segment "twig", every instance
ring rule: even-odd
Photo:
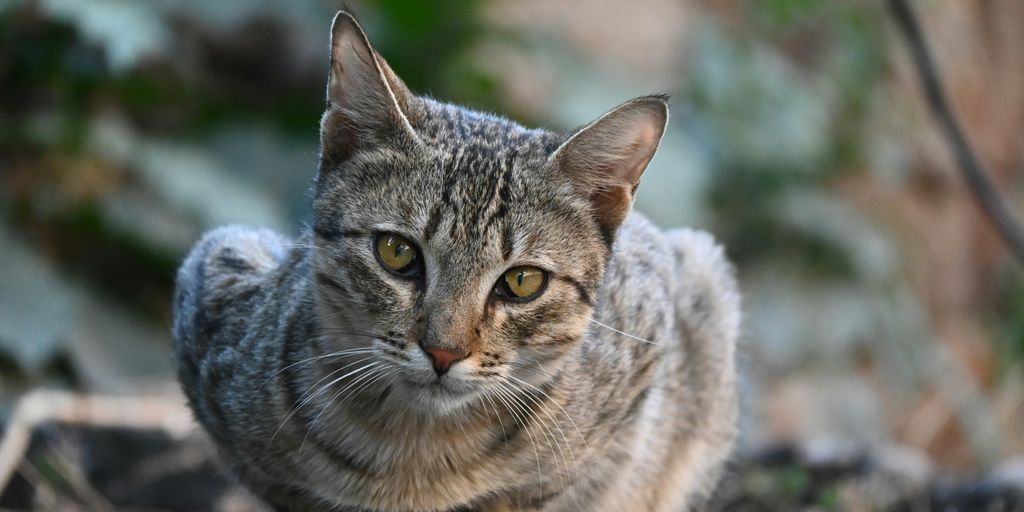
[[[908,47],[931,110],[949,144],[954,152],[963,176],[979,204],[1018,260],[1024,263],[1024,231],[990,178],[990,174],[974,152],[949,104],[935,65],[925,41],[924,36],[913,10],[907,0],[889,0],[888,6],[898,25]]]
[[[193,430],[191,417],[180,398],[175,395],[168,397],[158,396],[133,398],[86,395],[50,390],[35,390],[26,395],[19,401],[0,441],[0,491],[4,490],[29,449],[32,433],[37,426],[50,421],[71,424],[83,424],[99,426],[126,426],[161,429],[176,437],[182,437]]]

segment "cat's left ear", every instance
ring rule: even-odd
[[[597,120],[576,131],[552,156],[559,171],[568,174],[578,190],[590,199],[595,217],[608,240],[612,239],[616,230],[628,214],[641,176],[655,153],[664,132],[668,118],[667,96],[655,95],[634,99],[613,109]]]
[[[372,47],[365,33],[352,15],[344,11],[338,13],[333,21],[330,58],[330,72],[326,96],[328,107],[321,122],[322,157],[331,162],[343,160],[358,148],[373,146],[381,141],[401,137],[415,138],[413,107],[414,96],[383,59]]]

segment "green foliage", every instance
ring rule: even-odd
[[[841,510],[838,497],[838,489],[833,482],[798,465],[786,466],[767,465],[746,468],[738,487],[741,491],[742,497],[722,506],[722,510],[749,511],[774,510],[810,510],[833,511]]]
[[[832,181],[864,162],[867,107],[876,90],[874,86],[884,67],[879,29],[868,22],[880,16],[877,8],[838,2],[799,0],[778,0],[750,3],[756,30],[735,35],[737,42],[715,40],[710,64],[700,64],[688,89],[694,107],[693,122],[710,149],[715,169],[707,198],[716,230],[742,267],[764,259],[792,263],[819,277],[854,278],[850,255],[832,241],[796,228],[782,216],[784,202],[796,191],[829,191]],[[780,45],[784,52],[776,55],[763,51],[768,45]],[[824,68],[827,81],[805,71]]]
[[[747,2],[748,6],[757,14],[774,24],[788,23],[807,16],[820,13],[824,9],[836,3],[828,0],[824,1],[820,0],[752,0]]]
[[[246,164],[267,167],[234,169],[230,161],[221,166],[243,175],[252,192],[235,203],[246,206],[266,195],[281,204],[304,204],[304,177],[314,172],[316,132],[323,105],[326,47],[305,66],[289,66],[294,48],[272,38],[246,39],[257,30],[277,31],[284,37],[316,29],[326,36],[330,13],[305,0],[297,0],[288,17],[267,21],[263,7],[250,6],[230,15],[239,28],[218,24],[203,4],[162,5],[157,3],[125,4],[134,16],[162,24],[170,39],[154,53],[127,52],[136,60],[112,62],[133,40],[114,33],[98,38],[90,32],[89,9],[74,5],[57,13],[48,3],[20,2],[0,5],[0,156],[0,219],[42,252],[34,257],[53,261],[57,269],[93,293],[116,300],[140,318],[167,325],[174,272],[185,250],[209,220],[223,219],[223,201],[207,199],[217,191],[200,190],[167,174],[168,164],[148,169],[160,155],[192,155],[198,162],[180,162],[176,165],[220,164],[204,145],[244,127],[259,126],[277,149],[306,156],[297,162],[306,169],[269,168],[294,158],[245,159]],[[435,4],[381,0],[359,12],[380,51],[413,88],[488,108],[497,107],[498,83],[468,54],[485,34],[478,0],[456,0]],[[117,219],[125,200],[154,202],[151,224],[167,233],[128,228]],[[298,182],[297,188],[258,184],[256,176],[276,176],[278,181]],[[111,117],[128,132],[104,136],[98,132]],[[95,176],[78,174],[93,160],[108,170]],[[215,171],[216,166],[182,170],[181,176]],[[304,9],[323,14],[305,18],[290,15]],[[229,175],[210,180],[209,184],[232,184]],[[70,197],[68,191],[87,189],[85,196]],[[185,236],[185,244],[169,245],[165,242]],[[204,213],[189,209],[204,204],[212,210]]]
[[[996,292],[994,312],[992,319],[999,344],[997,351],[999,355],[1000,371],[1021,370],[1014,365],[1020,365],[1024,358],[1024,302],[1024,276],[1017,272],[1013,272],[998,281],[1002,284]]]
[[[466,58],[468,52],[486,35],[481,15],[482,0],[447,0],[440,2],[411,2],[400,0],[377,0],[372,4],[375,9],[368,18],[372,25],[368,29],[374,33],[374,45],[388,60],[393,69],[414,91],[423,91],[441,98],[457,98],[462,103],[482,108],[497,107],[497,81],[472,61]]]
[[[88,302],[103,297],[166,335],[175,266],[201,231],[216,223],[246,221],[296,231],[307,212],[308,188],[317,164],[317,126],[324,107],[328,24],[336,4],[307,0],[283,2],[62,2],[0,1],[0,221],[32,251],[30,255],[86,290]],[[738,264],[744,286],[749,340],[772,339],[756,348],[796,366],[816,364],[912,335],[928,323],[908,312],[928,308],[883,311],[910,287],[896,260],[899,246],[846,201],[838,185],[871,165],[888,55],[883,4],[834,0],[747,0],[734,9],[696,6],[682,18],[699,20],[686,35],[686,78],[674,83],[672,125],[654,165],[687,179],[663,181],[658,194],[648,196],[657,172],[649,172],[640,190],[669,213],[657,221],[711,228]],[[414,91],[518,118],[543,115],[546,123],[568,128],[631,94],[646,93],[648,85],[635,77],[609,77],[596,56],[573,47],[572,36],[537,22],[513,30],[486,20],[484,0],[426,2],[368,0],[356,10],[377,48]],[[1008,276],[987,308],[1006,370],[1024,359],[1024,280]],[[87,16],[99,4],[125,6],[167,34],[167,41],[147,53],[135,48],[127,60],[119,49],[133,40],[92,37]],[[812,483],[798,469],[751,474],[748,485],[764,488],[765,503],[834,509],[838,500],[836,488]],[[516,50],[543,87],[526,92],[548,102],[519,113],[484,51]],[[815,320],[841,317],[858,327],[818,326],[840,342],[814,331]],[[11,376],[20,362],[0,351],[0,373]],[[79,171],[92,161],[106,171],[93,176]],[[63,297],[71,292],[44,290],[46,298]],[[52,363],[42,372],[74,372]],[[823,305],[818,296],[839,288]]]
[[[769,257],[774,261],[781,261],[802,269],[808,277],[828,278],[837,277],[849,279],[856,275],[849,254],[829,240],[791,225],[778,217],[780,209],[778,202],[786,189],[808,185],[792,183],[792,175],[784,170],[753,172],[742,169],[727,168],[720,171],[709,197],[709,206],[716,215],[716,233],[728,248],[730,256],[742,267],[753,265]]]

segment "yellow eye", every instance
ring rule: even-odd
[[[416,264],[418,257],[418,251],[414,244],[399,235],[388,233],[379,234],[376,241],[376,249],[378,258],[383,266],[393,271],[405,274],[411,273],[416,268]]]
[[[543,270],[536,267],[527,266],[513,267],[504,273],[504,287],[512,298],[526,298],[531,297],[539,293],[543,288],[546,281],[546,276]]]

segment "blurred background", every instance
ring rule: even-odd
[[[413,90],[534,125],[570,130],[631,97],[658,91],[672,94],[672,119],[660,150],[645,176],[636,207],[664,226],[692,226],[714,232],[738,267],[746,312],[741,358],[745,411],[739,460],[847,461],[870,460],[924,486],[935,475],[1016,475],[1024,482],[1024,287],[1020,271],[976,205],[926,110],[910,61],[881,2],[779,0],[512,1],[453,0],[435,3],[384,0],[350,2],[378,50]],[[236,221],[297,234],[309,218],[308,193],[315,170],[334,1],[0,0],[0,422],[9,422],[17,399],[39,387],[121,397],[157,397],[181,411],[170,356],[170,304],[175,268],[202,231]],[[917,1],[917,7],[956,111],[977,150],[1015,210],[1024,213],[1024,6],[1018,0],[979,0],[970,2]],[[795,506],[855,508],[841,484],[806,490],[820,474],[794,468],[754,475],[737,468],[735,478],[769,493],[788,488]]]

